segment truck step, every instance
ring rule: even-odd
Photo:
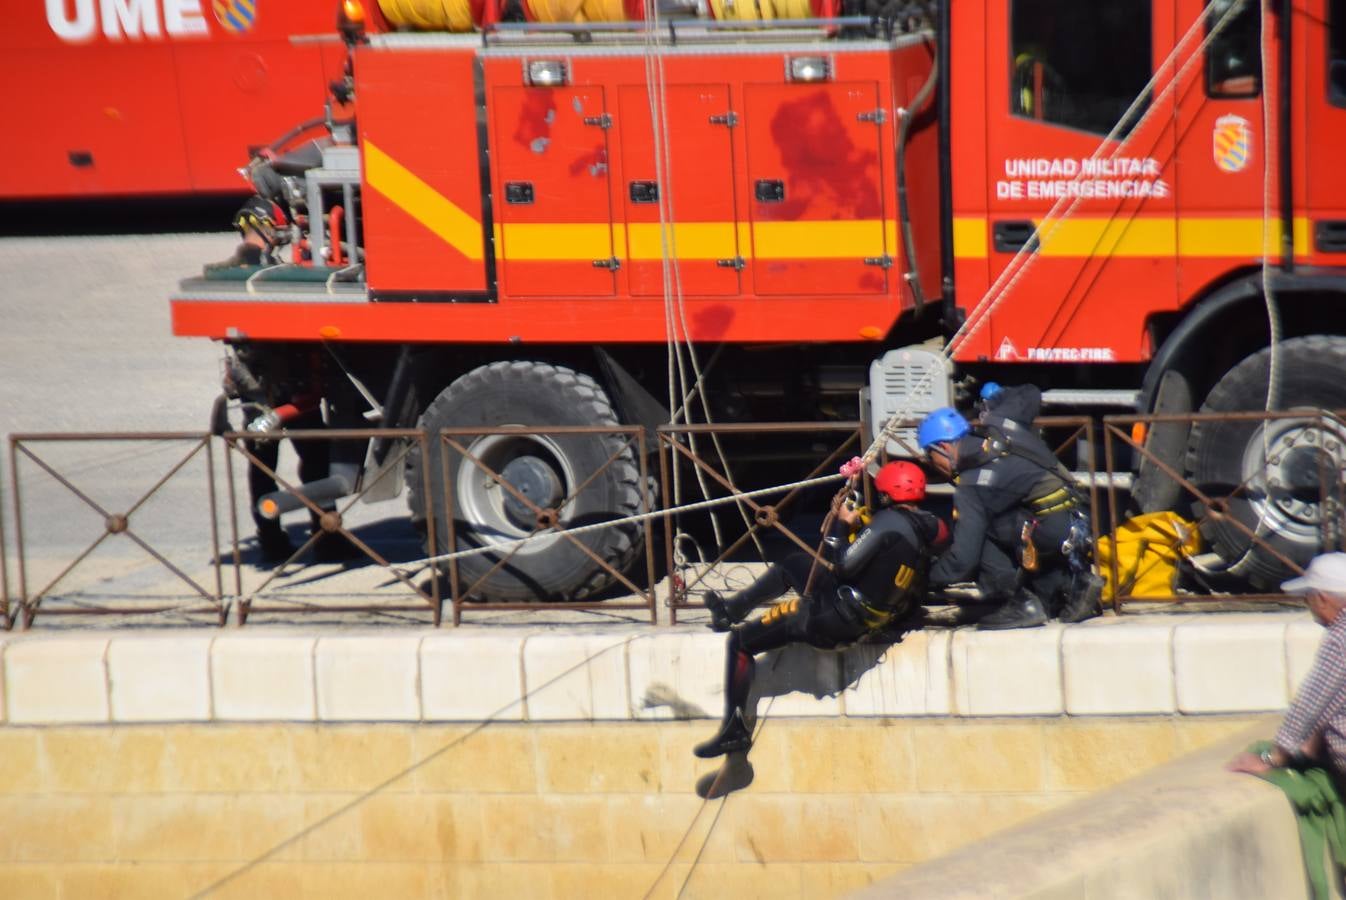
[[[1140,392],[1136,390],[1090,389],[1051,389],[1043,392],[1042,397],[1044,405],[1078,407],[1116,407],[1135,410],[1140,397]]]

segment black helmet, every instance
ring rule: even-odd
[[[243,205],[235,215],[232,223],[234,228],[244,235],[248,229],[256,230],[270,246],[276,244],[277,229],[286,221],[284,215],[276,205],[254,193]]]

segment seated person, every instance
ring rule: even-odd
[[[232,224],[243,239],[229,258],[204,266],[203,273],[207,278],[216,272],[233,268],[269,266],[275,264],[274,254],[279,238],[278,223],[283,223],[285,218],[279,207],[258,195],[252,195],[235,214]]]
[[[726,709],[719,734],[693,749],[697,757],[708,758],[749,749],[751,742],[746,710],[757,655],[799,641],[824,650],[842,647],[902,619],[923,596],[930,559],[948,537],[947,527],[939,518],[914,506],[925,497],[926,478],[919,467],[909,462],[890,462],[881,468],[873,481],[881,504],[867,525],[861,521],[866,511],[848,503],[837,508],[837,521],[850,536],[849,544],[837,533],[825,539],[835,563],[831,572],[819,566],[810,587],[807,582],[815,560],[807,553],[797,552],[779,564],[773,564],[753,584],[727,598],[708,591],[702,599],[712,615],[712,629],[727,632]],[[776,604],[756,620],[742,622],[760,602],[777,599],[792,588],[801,597]]]

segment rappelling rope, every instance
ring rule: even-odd
[[[1275,153],[1271,125],[1271,101],[1268,89],[1269,60],[1267,41],[1270,30],[1268,4],[1259,4],[1260,93],[1262,110],[1263,164],[1262,218],[1262,253],[1260,278],[1268,324],[1269,343],[1268,380],[1263,411],[1273,412],[1279,404],[1281,320],[1272,285],[1271,252],[1278,243],[1271,213],[1273,186],[1273,157]],[[1268,529],[1275,530],[1265,514],[1260,516],[1247,548],[1239,559],[1218,571],[1223,574],[1241,576],[1254,560],[1259,538],[1265,537]],[[1264,421],[1261,430],[1262,452],[1261,467],[1265,476],[1265,469],[1271,454],[1269,421]],[[1203,572],[1211,574],[1212,570],[1199,566]]]
[[[647,91],[650,107],[660,222],[661,261],[667,344],[669,356],[669,396],[670,424],[675,424],[680,411],[686,424],[691,424],[691,397],[698,399],[706,424],[713,424],[714,420],[704,389],[705,380],[687,320],[685,298],[677,249],[672,157],[668,137],[667,94],[658,0],[645,0],[646,28],[643,36]],[[709,436],[725,477],[732,485],[734,481],[720,435],[712,431]],[[736,507],[760,556],[765,560],[765,551],[744,504],[736,503]],[[719,520],[712,510],[710,518],[717,550],[723,550],[724,540]],[[693,467],[703,498],[709,498],[710,492],[704,471],[699,467]],[[674,466],[674,502],[681,503],[680,467]],[[683,344],[695,378],[689,390],[682,354]],[[674,359],[682,398],[680,403],[674,403]],[[687,440],[692,453],[698,455],[696,434],[688,433]]]
[[[670,425],[676,425],[678,410],[682,410],[684,421],[691,424],[690,407],[686,400],[675,402],[679,393],[684,399],[691,395],[679,340],[677,319],[674,315],[675,303],[680,308],[682,296],[680,270],[677,263],[676,238],[670,226],[673,216],[671,177],[671,159],[668,152],[666,107],[667,103],[659,22],[658,0],[645,0],[646,27],[643,36],[644,50],[643,59],[650,110],[660,226],[661,266],[668,360]],[[718,518],[712,511],[710,518],[717,549],[723,548],[723,535]],[[673,489],[675,504],[682,501],[680,466],[674,465]],[[693,471],[703,496],[708,498],[710,493],[705,474],[698,466]],[[698,454],[695,435],[688,434],[688,442],[693,454]],[[693,387],[700,390],[701,380],[698,369]],[[708,407],[702,394],[703,409]],[[694,369],[696,364],[695,356],[691,353]],[[684,334],[684,338],[690,341],[690,335]]]
[[[1059,198],[1035,229],[1031,238],[1017,251],[940,352],[951,360],[960,346],[978,333],[994,311],[1010,294],[1019,281],[1039,257],[1038,250],[1077,209],[1085,198]],[[1100,159],[1109,144],[1116,142],[1117,146],[1108,158],[1116,160],[1124,151],[1126,143],[1117,139],[1126,123],[1135,115],[1158,84],[1161,74],[1179,58],[1184,48],[1201,29],[1203,18],[1198,17],[1169,54],[1089,158],[1091,162]],[[1187,71],[1225,27],[1242,4],[1241,0],[1227,10],[1136,121],[1132,131],[1139,130],[1154,111],[1162,106],[1161,100],[1176,89]],[[906,405],[893,414],[860,458],[866,466],[877,457],[881,449],[913,415],[914,409],[909,399]],[[932,385],[935,368],[929,367],[908,394],[908,398],[919,395]],[[1084,178],[1084,166],[1072,181],[1076,184]]]
[[[1030,240],[1012,259],[941,352],[947,358],[951,358],[961,344],[974,335],[1037,258],[1034,242]],[[686,504],[679,504],[667,509],[639,514],[567,530],[570,535],[598,529],[639,522],[662,516],[704,509],[772,493],[831,482],[846,476],[832,475]],[[1173,62],[1174,58],[1201,26],[1199,18],[1178,43],[1098,148],[1090,158],[1097,159],[1109,142],[1114,141],[1122,126],[1139,107],[1158,81],[1159,74]],[[1161,104],[1159,100],[1175,89],[1186,71],[1224,27],[1241,4],[1236,4],[1224,13],[1210,32],[1134,126],[1138,129]],[[539,534],[488,545],[431,556],[406,564],[413,566],[422,566],[480,554],[497,552],[521,545],[544,535]],[[914,411],[909,404],[892,415],[860,458],[866,464],[872,462],[881,450],[911,418]],[[1057,215],[1067,198],[1062,198],[1055,203],[1042,224],[1051,224],[1047,237],[1075,211],[1082,199],[1076,198],[1068,204],[1064,213]],[[918,395],[933,383],[934,368],[928,368],[908,396]],[[1116,158],[1125,147],[1121,143],[1110,158]],[[860,477],[858,473],[849,477],[851,484]],[[1043,230],[1040,224],[1035,236]],[[1007,275],[1017,265],[1017,270]]]
[[[345,815],[482,731],[501,717],[533,696],[593,662],[613,650],[630,646],[631,642],[651,637],[651,634],[637,634],[628,641],[616,641],[562,671],[502,706],[486,717],[473,723],[469,731],[451,740],[421,759],[394,774],[266,850],[191,895],[193,899],[209,896],[302,840],[320,828]]]
[[[641,513],[563,530],[566,535],[577,535],[608,528],[647,521],[671,515],[701,510],[749,499],[835,482],[844,478],[842,474],[831,474],[780,485],[739,492],[735,495],[693,502],[665,509]],[[482,554],[505,551],[542,537],[554,536],[555,532],[539,533],[519,538],[427,557],[399,564],[410,568],[417,569],[430,565]]]

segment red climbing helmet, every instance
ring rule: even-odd
[[[924,499],[926,491],[926,477],[921,468],[913,463],[905,461],[894,461],[886,464],[880,469],[874,479],[874,488],[895,502],[915,502]]]

